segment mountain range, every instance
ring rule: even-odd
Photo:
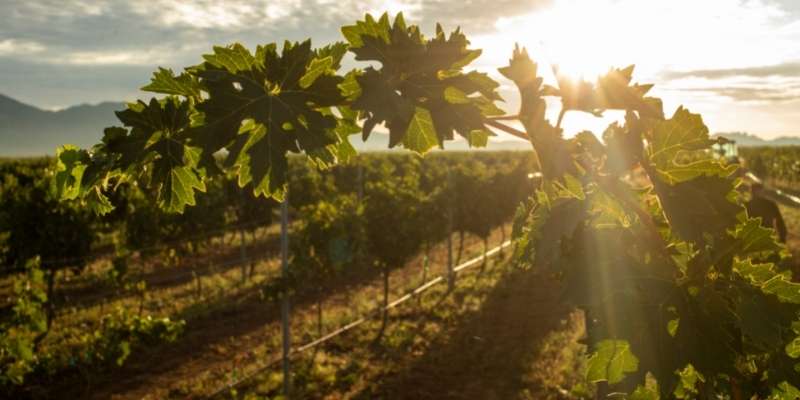
[[[56,111],[43,110],[0,94],[0,157],[16,157],[50,155],[54,154],[57,147],[63,144],[71,144],[84,148],[90,147],[101,139],[104,128],[118,123],[113,111],[124,109],[126,104],[119,102],[106,102],[94,105],[83,104]],[[746,133],[734,132],[717,134],[736,141],[739,146],[765,146],[800,145],[800,137],[784,137],[768,141]],[[365,143],[353,136],[352,141],[356,148],[362,151],[385,151],[388,146],[388,134],[375,131]],[[486,150],[526,150],[530,148],[528,142],[517,140],[491,140]],[[468,144],[463,139],[448,144],[448,150],[469,150]]]
[[[36,156],[54,154],[57,147],[62,144],[72,144],[83,147],[88,147],[98,142],[102,135],[103,128],[112,125],[117,121],[114,111],[125,108],[124,102],[106,102],[94,105],[79,105],[56,111],[43,110],[0,94],[0,156]]]
[[[718,133],[713,136],[721,136],[731,140],[735,141],[737,146],[747,147],[750,146],[795,146],[800,145],[800,137],[796,136],[784,136],[769,140],[766,140],[757,136],[743,132],[730,132],[726,133]]]

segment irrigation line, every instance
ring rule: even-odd
[[[304,345],[292,349],[289,353],[290,357],[309,350],[327,342],[336,337],[358,326],[379,315],[385,310],[390,310],[419,295],[434,286],[447,280],[447,275],[441,275],[412,290],[403,296],[388,304],[385,309],[381,306],[376,307],[355,320],[327,334]],[[283,361],[282,355],[274,356],[263,366],[235,381],[227,384],[219,388],[211,394],[205,397],[207,399],[215,398],[224,392],[235,388],[250,380],[257,375]],[[511,245],[511,241],[507,241],[488,251],[483,255],[476,257],[461,264],[453,269],[454,274],[458,273],[472,267],[497,254],[503,249]]]

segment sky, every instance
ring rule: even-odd
[[[450,31],[459,25],[483,55],[470,67],[489,73],[501,83],[501,93],[507,101],[504,107],[511,111],[519,104],[511,83],[502,79],[495,69],[506,64],[516,41],[527,47],[548,80],[548,66],[556,64],[573,76],[590,79],[610,68],[636,64],[635,81],[657,84],[652,93],[664,99],[667,115],[680,105],[701,113],[712,132],[746,131],[768,139],[786,135],[800,136],[800,0],[415,0],[377,1],[371,0],[1,0],[0,5],[0,93],[42,108],[57,109],[78,104],[146,98],[149,94],[138,91],[158,65],[177,69],[202,62],[201,56],[213,46],[239,42],[251,47],[264,43],[311,38],[316,46],[342,39],[339,27],[361,18],[365,13],[404,12],[407,22],[419,24],[424,33],[431,34],[437,21]],[[616,115],[605,118],[569,113],[563,124],[568,135],[582,129],[601,131]]]

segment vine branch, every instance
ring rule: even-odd
[[[499,116],[490,117],[487,119],[494,121],[501,121],[514,120],[518,120],[520,115],[516,114],[515,115],[511,115]]]
[[[559,113],[556,125],[555,127],[557,130],[560,129],[563,119],[567,111],[567,109],[563,107]]]
[[[499,122],[495,120],[490,119],[485,122],[488,126],[492,127],[516,137],[526,140],[529,140],[529,137],[527,133],[522,131]]]

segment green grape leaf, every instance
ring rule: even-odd
[[[577,178],[570,174],[565,174],[563,177],[563,181],[555,180],[551,182],[554,191],[559,198],[573,198],[579,200],[585,200],[586,196],[581,181]]]
[[[94,186],[89,192],[85,200],[90,210],[97,215],[104,215],[112,211],[114,207],[110,200],[102,192],[100,186]]]
[[[792,358],[800,358],[800,337],[796,337],[790,342],[786,345],[784,349],[787,355]]]
[[[642,161],[644,153],[644,146],[642,134],[644,129],[643,123],[633,112],[626,112],[625,123],[622,127],[616,122],[612,123],[603,133],[603,140],[607,147],[607,160],[606,165],[614,174],[624,174]]]
[[[357,78],[364,73],[360,70],[352,70],[345,75],[343,82],[338,85],[343,97],[349,101],[352,101],[360,97],[362,93],[360,84]]]
[[[515,83],[522,94],[535,94],[538,98],[542,93],[542,88],[543,79],[537,75],[538,71],[538,65],[531,60],[527,52],[527,50],[516,45],[508,66],[497,69],[502,75]]]
[[[667,330],[670,336],[675,337],[677,333],[678,329],[680,325],[680,319],[676,318],[669,321],[668,322],[667,326]]]
[[[731,234],[737,241],[736,248],[737,253],[743,255],[765,253],[778,253],[783,251],[784,247],[777,241],[777,237],[774,230],[762,226],[759,219],[755,218],[751,218],[738,224]]]
[[[333,58],[329,56],[322,58],[316,58],[311,61],[305,74],[300,78],[299,83],[300,87],[306,89],[311,86],[317,78],[330,70],[333,64]]]
[[[560,135],[547,122],[545,118],[546,104],[544,98],[543,78],[538,75],[538,66],[529,56],[526,49],[516,45],[508,64],[510,65],[497,69],[503,76],[514,82],[520,92],[521,100],[520,109],[518,114],[522,123],[531,137],[532,141],[540,136],[548,137],[542,133],[550,133],[560,139]],[[534,143],[538,151],[546,151],[547,143]],[[538,135],[531,135],[531,133],[541,133]],[[549,169],[545,165],[543,169]]]
[[[800,284],[792,282],[791,272],[779,272],[775,270],[774,264],[768,263],[753,264],[751,260],[746,260],[737,260],[734,264],[733,271],[767,294],[775,295],[781,302],[795,304],[800,304]]]
[[[461,69],[480,55],[480,51],[468,49],[469,42],[459,29],[447,36],[439,25],[433,38],[425,39],[416,26],[407,26],[400,13],[390,25],[388,15],[384,14],[378,21],[369,15],[363,20],[341,30],[357,60],[378,62],[381,68],[371,67],[352,75],[359,89],[351,82],[346,82],[345,96],[354,99],[351,107],[364,117],[363,134],[365,141],[377,124],[385,124],[390,134],[390,148],[399,144],[416,146],[410,150],[431,149],[427,126],[420,137],[420,122],[431,123],[438,145],[453,139],[455,132],[469,141],[473,131],[487,130],[485,117],[499,112],[492,103],[500,98],[496,92],[498,85],[486,75],[475,72],[465,73]],[[420,118],[419,109],[424,109],[429,114]],[[417,137],[408,139],[409,134]]]
[[[655,387],[643,386],[639,386],[625,399],[630,400],[660,400],[659,390],[656,384]]]
[[[83,176],[89,162],[89,153],[71,145],[65,145],[58,148],[56,154],[57,165],[56,163],[55,184],[58,198],[65,200],[72,200],[77,198],[83,194],[84,190],[82,183]]]
[[[530,227],[531,232],[529,245],[534,248],[528,252],[534,257],[534,263],[542,268],[549,268],[560,266],[559,260],[562,256],[562,240],[571,238],[576,230],[588,217],[585,206],[582,201],[572,198],[559,198],[549,199],[547,195],[540,191],[538,194],[540,203],[531,215]]]
[[[800,391],[796,387],[791,384],[787,382],[782,382],[776,386],[778,387],[773,388],[768,400],[795,400],[800,398]]]
[[[477,148],[482,148],[487,146],[489,137],[494,135],[490,131],[484,130],[476,130],[471,132],[468,138],[468,143],[470,147]]]
[[[65,199],[82,198],[95,213],[104,214],[114,208],[102,191],[110,177],[120,174],[128,174],[146,186],[156,189],[159,204],[168,212],[183,212],[185,205],[195,205],[194,191],[204,191],[203,177],[205,173],[197,167],[202,150],[188,145],[192,109],[189,101],[182,101],[175,97],[168,97],[161,100],[153,99],[148,103],[141,101],[129,104],[127,109],[116,113],[120,121],[131,130],[115,127],[106,129],[102,142],[94,148],[92,154],[72,147],[66,147],[59,150],[56,178],[59,196]]]
[[[423,154],[438,144],[435,130],[430,112],[423,108],[417,107],[406,134],[403,139],[403,143],[404,147],[420,154]]]
[[[454,87],[447,87],[444,92],[444,97],[446,101],[452,104],[469,104],[470,101],[466,94],[460,90]]]
[[[657,176],[651,178],[654,190],[663,209],[664,214],[671,227],[680,239],[698,244],[704,242],[704,234],[708,233],[715,237],[722,238],[728,236],[727,232],[735,226],[737,221],[736,216],[744,210],[741,206],[732,201],[731,195],[734,189],[734,181],[729,178],[724,178],[717,176],[700,176],[690,180],[671,185]]]
[[[347,163],[358,154],[354,146],[350,142],[349,135],[359,133],[361,129],[356,122],[357,117],[357,113],[348,107],[342,106],[337,108],[341,117],[338,119],[335,131],[338,137],[337,143],[332,144],[320,149],[305,151],[311,160],[319,169],[328,169],[339,163]]]
[[[129,174],[145,186],[155,189],[159,206],[167,212],[183,212],[186,205],[195,205],[195,191],[205,191],[205,170],[198,166],[203,153],[202,149],[190,143],[193,131],[191,115],[194,111],[189,101],[182,101],[175,97],[168,97],[162,100],[152,99],[148,104],[141,101],[129,105],[128,109],[117,112],[117,117],[131,131],[121,128],[107,128],[102,144],[96,147],[97,152],[111,162],[106,167],[109,174],[119,171]],[[97,205],[98,209],[107,209],[110,204],[99,199]],[[95,192],[92,196],[102,196],[102,192]]]
[[[214,54],[205,56],[207,63],[199,74],[207,88],[210,97],[196,107],[204,114],[206,124],[199,136],[198,142],[208,153],[227,147],[233,164],[239,168],[240,185],[253,181],[255,194],[280,199],[285,191],[287,167],[286,153],[303,151],[314,153],[340,141],[336,131],[338,118],[328,111],[329,107],[339,105],[344,101],[338,87],[344,79],[331,73],[336,60],[332,54],[318,59],[309,41],[299,43],[285,43],[280,56],[275,45],[258,46],[255,57],[240,45],[224,48],[216,47]],[[240,128],[247,119],[259,124],[264,128],[239,134]]]
[[[701,374],[690,364],[681,370],[677,372],[679,379],[678,384],[674,390],[673,393],[676,398],[683,399],[695,399],[698,392],[698,383],[705,382],[705,377]]]
[[[176,77],[171,69],[159,68],[157,72],[154,72],[150,83],[140,89],[146,91],[171,95],[178,95],[186,97],[199,99],[201,94],[202,87],[195,77],[189,74],[183,73]]]
[[[542,174],[547,179],[559,179],[566,173],[578,176],[575,160],[567,143],[562,136],[562,130],[551,125],[546,117],[546,111],[547,105],[543,97],[551,92],[550,88],[542,85],[542,78],[537,75],[538,65],[531,60],[526,49],[516,46],[508,66],[499,69],[500,73],[515,83],[519,90],[521,98],[520,107],[518,115],[534,148],[539,156],[539,162]]]
[[[674,184],[687,181],[700,176],[711,176],[728,177],[737,169],[735,165],[724,165],[707,154],[702,155],[695,153],[695,160],[681,163],[679,159],[685,153],[708,149],[715,141],[710,139],[708,130],[699,114],[693,114],[680,106],[670,119],[656,122],[647,138],[649,144],[646,149],[647,159],[663,180],[670,184]]]
[[[338,71],[341,67],[341,63],[344,56],[348,50],[348,44],[343,42],[335,42],[323,47],[315,49],[314,53],[315,53],[317,59],[321,59],[329,57],[331,58],[332,62],[329,68],[333,71]]]
[[[182,213],[187,205],[195,206],[195,191],[205,192],[206,188],[202,178],[201,172],[196,169],[200,158],[201,149],[195,147],[191,147],[173,140],[166,138],[159,141],[152,146],[152,150],[158,155],[153,164],[153,180],[160,183],[158,198],[159,205],[164,211]]]
[[[595,190],[589,197],[589,203],[590,211],[593,215],[592,224],[596,229],[605,229],[630,228],[636,218],[629,213],[620,202],[604,191],[600,190]]]
[[[280,201],[284,198],[286,190],[286,179],[285,175],[288,168],[288,161],[286,155],[282,150],[292,144],[283,142],[287,138],[277,135],[267,135],[265,127],[261,124],[257,124],[254,128],[239,135],[233,145],[229,147],[230,153],[228,159],[233,161],[228,164],[238,168],[239,186],[243,187],[250,183],[253,183],[254,195],[258,196],[263,195]]]
[[[738,165],[722,165],[718,160],[706,159],[692,162],[685,164],[675,164],[668,169],[658,171],[661,178],[668,183],[673,184],[690,180],[700,176],[715,176],[726,177],[731,175],[738,169]]]
[[[389,41],[389,34],[390,24],[388,14],[385,12],[377,22],[372,15],[366,13],[365,20],[361,21],[357,21],[355,25],[342,27],[341,30],[343,35],[349,43],[351,47],[360,48],[366,45],[363,39],[368,37],[381,39],[385,41]]]
[[[264,66],[262,57],[255,57],[242,45],[237,42],[227,47],[217,46],[213,47],[214,54],[209,54],[203,55],[204,60],[211,66],[215,68],[224,70],[234,74],[241,72],[247,72],[258,66]],[[265,52],[274,51],[276,45],[270,44],[266,46],[258,46],[256,55],[263,56]]]
[[[615,384],[621,382],[627,373],[637,372],[639,360],[632,352],[627,341],[619,340],[604,340],[596,344],[596,349],[587,362],[587,367],[586,378],[591,382],[597,382],[606,381],[610,384]]]

